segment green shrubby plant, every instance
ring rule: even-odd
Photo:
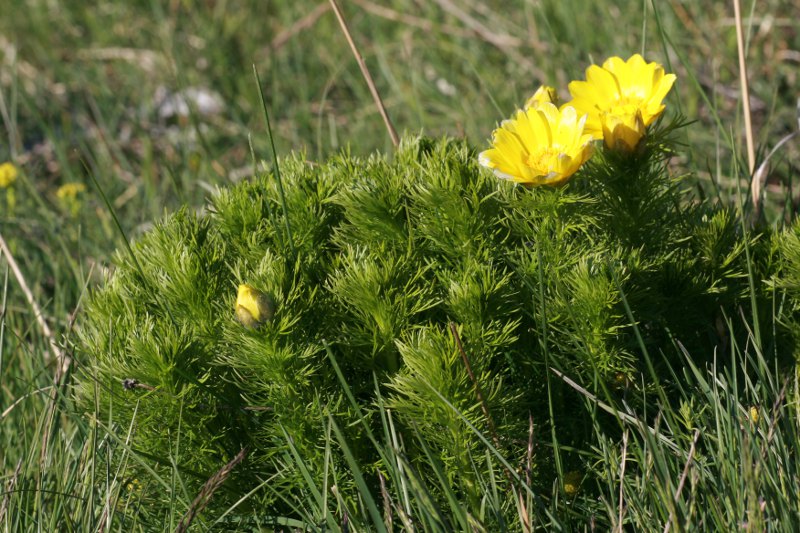
[[[245,446],[250,453],[215,502],[229,503],[268,479],[271,489],[259,493],[274,509],[291,514],[286,500],[306,492],[309,480],[286,456],[301,458],[315,484],[335,487],[344,505],[357,508],[356,480],[345,466],[354,460],[370,487],[378,489],[377,473],[387,468],[367,429],[380,433],[381,413],[388,409],[403,443],[404,457],[423,482],[441,486],[442,480],[477,514],[490,472],[506,485],[477,430],[516,468],[525,463],[531,415],[537,440],[547,440],[547,427],[554,421],[561,443],[583,444],[592,428],[575,394],[555,381],[546,389],[548,364],[596,390],[617,394],[656,383],[638,349],[637,330],[646,345],[660,343],[665,333],[708,354],[722,342],[713,326],[720,310],[748,305],[748,281],[741,227],[732,212],[705,204],[690,205],[666,167],[670,128],[656,131],[635,157],[602,154],[564,189],[527,189],[499,180],[478,166],[476,154],[461,141],[406,138],[393,158],[354,158],[345,153],[319,165],[295,156],[281,161],[286,212],[272,174],[216,192],[205,215],[184,210],[169,216],[132,245],[132,253],[118,252],[115,270],[87,306],[81,329],[81,354],[86,366],[77,389],[81,398],[132,431],[130,446],[164,469],[174,462],[188,483],[199,485]],[[234,311],[238,286],[246,284],[274,304],[274,314],[255,328],[239,322]],[[551,452],[539,451],[530,472],[533,487],[548,488],[558,467]],[[348,455],[331,446],[331,422],[342,430]],[[434,458],[440,471],[427,467]]]

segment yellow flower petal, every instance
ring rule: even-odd
[[[594,102],[599,104],[605,102],[618,100],[621,96],[617,77],[612,72],[595,65],[591,65],[586,71],[586,77]]]

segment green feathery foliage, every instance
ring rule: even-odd
[[[690,200],[667,169],[672,127],[664,127],[630,158],[603,152],[564,189],[527,189],[499,180],[477,164],[475,152],[460,141],[406,138],[393,158],[356,158],[344,153],[319,166],[296,156],[281,161],[286,212],[271,174],[216,193],[203,216],[182,209],[133,244],[134,258],[121,251],[106,285],[94,293],[81,323],[79,354],[87,369],[80,378],[78,396],[123,427],[131,426],[130,447],[152,459],[154,468],[176,467],[198,486],[245,446],[251,451],[214,502],[230,503],[269,479],[260,501],[281,513],[301,515],[288,501],[315,485],[336,485],[337,499],[356,509],[361,482],[377,491],[379,471],[388,468],[371,438],[390,411],[411,466],[418,468],[420,483],[449,484],[473,513],[479,514],[487,477],[500,476],[471,424],[489,438],[513,466],[525,464],[530,416],[534,417],[537,441],[556,423],[562,443],[583,444],[594,429],[578,397],[561,383],[546,387],[549,365],[591,388],[636,400],[630,389],[655,385],[661,375],[639,349],[660,346],[671,337],[701,355],[729,343],[718,321],[752,304],[744,246],[759,246],[732,211]],[[248,329],[234,318],[237,285],[247,283],[275,303],[275,314],[258,328]],[[539,451],[532,466],[533,485],[548,490],[555,470],[562,474],[559,456]],[[346,445],[331,451],[331,427],[346,437]],[[334,362],[347,383],[343,389]]]

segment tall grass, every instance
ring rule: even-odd
[[[551,494],[536,494],[526,482],[524,465],[513,465],[497,451],[488,435],[481,435],[493,475],[487,478],[477,469],[473,472],[482,488],[481,514],[472,514],[445,478],[437,487],[420,486],[417,466],[409,464],[393,427],[391,411],[380,405],[384,435],[371,437],[387,469],[380,477],[380,493],[359,483],[362,508],[348,508],[339,500],[322,496],[335,482],[336,472],[329,472],[330,486],[318,487],[309,482],[310,499],[294,503],[294,509],[305,517],[304,526],[326,524],[330,530],[377,531],[407,530],[440,531],[466,530],[487,531],[565,530],[604,531],[764,531],[795,531],[800,523],[800,508],[796,496],[800,481],[795,452],[800,442],[800,421],[792,397],[795,385],[793,377],[777,371],[770,356],[756,348],[752,335],[745,346],[731,345],[729,353],[719,354],[707,366],[698,366],[677,340],[672,348],[683,356],[683,368],[673,368],[673,382],[656,385],[635,411],[628,403],[595,396],[555,369],[553,373],[582,395],[587,410],[596,413],[593,439],[596,444],[591,450],[565,450],[578,456],[582,468],[565,491],[556,479]],[[334,436],[327,443],[348,453],[348,442],[332,418],[325,431]],[[298,469],[310,478],[301,457],[295,455],[286,457],[286,469]],[[514,487],[497,483],[506,471]],[[427,468],[437,469],[437,458],[430,454]],[[534,450],[547,446],[547,441],[530,443]],[[446,495],[441,501],[430,497],[433,493]]]

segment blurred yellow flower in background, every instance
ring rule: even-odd
[[[531,97],[526,101],[524,108],[527,109],[531,107],[536,107],[543,103],[551,103],[557,106],[559,105],[559,98],[555,88],[543,85],[539,87]]]
[[[275,308],[274,303],[270,297],[264,293],[247,284],[239,284],[235,312],[238,320],[246,327],[251,329],[259,326],[271,318],[274,314]]]
[[[77,197],[87,189],[83,183],[71,182],[60,186],[55,193],[57,198],[64,208],[69,211],[72,216],[77,216],[78,213],[81,207],[81,200]]]
[[[83,183],[77,183],[73,182],[71,183],[67,183],[60,186],[56,193],[57,198],[63,201],[75,200],[77,198],[78,194],[83,192],[87,189]]]
[[[592,65],[586,71],[586,81],[573,81],[568,85],[573,100],[567,104],[575,107],[579,114],[587,113],[586,130],[598,139],[603,139],[607,147],[614,150],[633,151],[645,133],[647,127],[659,117],[665,108],[663,101],[676,79],[675,74],[666,74],[662,66],[654,62],[647,63],[641,55],[635,54],[626,61],[619,57],[612,57],[606,60],[602,66]]]
[[[0,188],[7,188],[11,186],[16,180],[18,173],[17,169],[14,164],[9,162],[5,162],[0,165]]]
[[[498,177],[522,184],[535,186],[544,185],[558,186],[566,182],[592,154],[592,136],[584,131],[585,117],[580,117],[572,106],[564,106],[560,111],[553,103],[541,102],[535,106],[518,111],[512,119],[504,121],[492,134],[492,147],[479,155],[480,164],[493,170]]]
[[[15,165],[9,162],[0,163],[0,189],[6,189],[5,196],[5,210],[10,214],[14,212],[16,203],[16,197],[14,189],[12,186],[17,179],[18,171]]]

